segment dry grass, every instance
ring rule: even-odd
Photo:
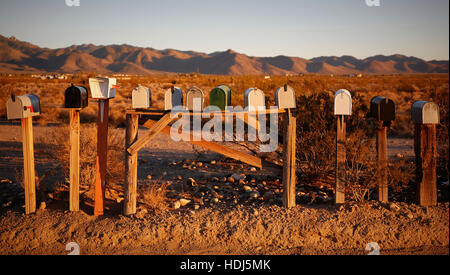
[[[140,194],[142,203],[148,208],[153,210],[162,211],[168,210],[167,197],[166,198],[167,190],[167,186],[166,182],[161,184],[154,184],[145,188]]]

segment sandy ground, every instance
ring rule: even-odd
[[[221,194],[222,182],[214,183],[213,177],[220,179],[234,173],[244,173],[258,183],[266,179],[274,196],[269,201],[251,200],[240,194],[235,194],[238,202],[222,198],[219,203],[206,202],[196,210],[192,204],[185,207],[165,211],[147,210],[140,206],[137,215],[128,218],[120,214],[120,203],[112,204],[103,217],[93,217],[87,201],[79,213],[68,213],[67,200],[48,200],[46,209],[38,210],[36,214],[24,215],[21,203],[16,198],[11,205],[4,196],[0,210],[0,254],[67,254],[66,243],[78,242],[82,254],[367,254],[366,245],[371,242],[379,243],[381,254],[449,254],[449,202],[441,203],[435,207],[423,207],[407,203],[381,204],[373,201],[358,205],[349,203],[343,206],[336,206],[325,200],[320,203],[303,203],[289,210],[282,207],[275,176],[263,171],[253,171],[247,166],[236,162],[225,160],[217,154],[200,150],[184,143],[175,143],[161,133],[139,153],[138,185],[143,187],[155,180],[177,182],[177,176],[180,182],[192,177],[206,184],[221,185],[217,192]],[[0,125],[0,186],[11,185],[22,165],[20,126]],[[389,144],[389,156],[413,156],[412,139],[390,139]],[[52,161],[36,154],[36,170],[53,168],[58,165]],[[46,134],[48,127],[36,126],[35,137]],[[198,164],[199,160],[207,165],[193,169],[185,165],[193,160]],[[237,190],[243,186],[225,185],[231,190]],[[174,193],[171,199],[178,199],[179,195]]]

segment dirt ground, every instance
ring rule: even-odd
[[[148,210],[139,204],[137,214],[130,217],[121,215],[121,201],[108,201],[104,217],[92,216],[92,203],[82,197],[80,212],[72,213],[68,211],[68,197],[37,199],[46,203],[46,207],[30,215],[23,215],[23,192],[17,185],[17,175],[23,165],[20,126],[4,123],[0,128],[0,186],[2,194],[0,207],[0,254],[67,254],[66,244],[73,241],[79,244],[81,254],[292,254],[367,254],[366,245],[374,241],[379,245],[381,254],[449,254],[449,202],[441,202],[437,207],[425,207],[400,202],[385,204],[372,201],[361,204],[348,203],[342,206],[334,206],[330,200],[330,190],[323,186],[313,189],[298,183],[298,189],[306,194],[298,194],[299,206],[289,210],[281,207],[281,196],[278,176],[262,171],[256,171],[245,165],[225,159],[217,154],[201,150],[185,143],[175,143],[161,133],[139,153],[138,184],[141,188],[157,181],[169,182],[168,197],[172,202],[187,195],[177,193],[178,184],[192,178],[206,189],[219,194],[215,204],[210,197],[200,204],[191,203],[175,210],[171,204],[167,210]],[[270,192],[272,197],[253,199],[236,191],[243,188],[242,184],[230,184],[225,179],[234,173],[245,174],[254,184],[251,190],[258,190],[266,195]],[[389,144],[390,158],[398,155],[413,156],[412,139],[390,139]],[[54,160],[36,154],[36,171],[57,169],[58,165]],[[34,126],[35,139],[47,133],[50,127]],[[303,202],[302,198],[308,197],[309,192],[320,195],[321,200]]]

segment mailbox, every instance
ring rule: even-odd
[[[264,92],[261,90],[257,88],[250,88],[245,91],[244,96],[244,102],[245,108],[249,108],[251,107],[257,110],[261,108],[265,108],[265,99]]]
[[[65,99],[64,108],[84,108],[88,106],[88,94],[86,88],[85,88],[81,86],[74,86],[73,84],[65,90]]]
[[[177,87],[172,87],[168,89],[167,89],[165,93],[165,110],[170,110],[174,108],[179,106],[183,106],[183,93],[181,89]]]
[[[231,106],[231,90],[228,86],[224,85],[221,85],[211,90],[210,95],[210,106],[216,106],[222,110],[225,110],[227,106]]]
[[[29,95],[17,96],[11,95],[11,98],[7,101],[6,105],[7,109],[7,119],[18,119],[36,116],[40,115],[41,111],[39,98],[35,95]]]
[[[89,78],[89,82],[91,93],[92,98],[101,99],[115,98],[115,92],[117,87],[116,84],[116,79],[114,78],[109,78],[99,77],[97,78]]]
[[[412,121],[417,124],[439,124],[440,118],[439,111],[439,107],[436,103],[432,102],[422,101],[415,101],[412,106],[411,113]]]
[[[143,109],[151,107],[152,103],[151,96],[151,90],[148,88],[139,84],[138,86],[133,89],[132,94],[132,108],[137,109]]]
[[[352,113],[352,100],[351,95],[349,91],[344,89],[340,89],[335,93],[334,100],[334,115],[351,115]]]
[[[189,89],[186,94],[186,105],[188,110],[191,111],[202,111],[204,107],[204,95],[203,91],[199,88],[195,86]]]
[[[380,121],[391,121],[395,120],[395,105],[393,101],[387,98],[381,96],[377,96],[373,98],[372,99],[370,103],[370,116]]]
[[[296,99],[295,92],[293,88],[287,85],[284,85],[284,86],[277,89],[275,93],[275,102],[279,109],[285,109],[296,108]]]

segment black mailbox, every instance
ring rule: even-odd
[[[387,98],[381,96],[377,96],[373,98],[372,99],[370,105],[370,117],[372,117],[380,121],[384,121],[389,122],[395,120],[395,105],[393,101]]]
[[[88,103],[88,94],[86,88],[79,86],[74,86],[73,84],[68,88],[66,89],[65,94],[65,102],[64,107],[67,108],[83,108],[87,107]]]

